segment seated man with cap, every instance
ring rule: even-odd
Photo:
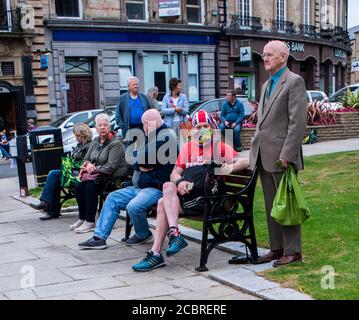
[[[214,122],[206,111],[201,110],[193,117],[192,124],[193,128],[192,133],[192,139],[183,145],[170,178],[170,182],[166,182],[163,186],[163,197],[157,202],[156,231],[156,236],[152,249],[148,251],[145,258],[132,266],[133,270],[138,271],[148,271],[165,265],[164,259],[161,253],[163,244],[167,235],[169,239],[169,245],[166,251],[166,256],[172,256],[180,251],[188,245],[184,238],[181,234],[178,225],[179,216],[184,212],[180,199],[191,192],[191,182],[187,181],[183,178],[185,170],[194,166],[201,166],[205,164],[211,163],[213,159],[222,159],[218,162],[222,164],[219,169],[219,175],[226,175],[232,172],[241,171],[249,166],[249,161],[243,158],[236,161],[233,159],[239,154],[231,147],[220,140],[215,142],[213,128],[215,128]]]

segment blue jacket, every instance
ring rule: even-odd
[[[142,150],[143,154],[137,154],[139,159],[145,159],[145,164],[140,164],[136,163],[134,166],[134,170],[139,170],[140,166],[147,168],[152,168],[152,170],[147,172],[141,172],[140,177],[137,183],[140,189],[152,187],[161,190],[164,183],[170,181],[170,176],[177,158],[178,150],[176,136],[173,130],[169,128],[164,124],[156,130],[156,135],[153,137],[156,139],[155,143],[151,143],[146,135],[145,146]],[[176,147],[176,154],[169,154],[169,149],[165,155],[169,160],[169,162],[164,164],[159,162],[162,159],[158,159],[157,155],[162,154],[158,152],[162,145],[169,144]],[[148,164],[149,154],[151,152],[156,152],[156,164]],[[150,149],[154,144],[156,146],[156,150]],[[141,147],[140,150],[141,153]]]
[[[238,99],[236,99],[235,105],[231,106],[230,104],[227,100],[222,107],[221,112],[220,119],[221,117],[221,122],[224,124],[225,121],[230,121],[233,123],[235,120],[236,125],[241,123],[243,121],[245,114],[245,110],[242,102]],[[236,114],[235,119],[236,120],[230,119],[229,119],[228,115],[230,114]]]
[[[164,97],[162,101],[161,112],[165,115],[164,122],[168,127],[172,127],[173,125],[173,120],[175,113],[175,109],[171,107],[170,99],[171,100],[172,99],[171,94],[172,93],[167,93]],[[185,94],[179,94],[179,99],[177,103],[177,107],[182,107],[183,109],[181,113],[179,113],[180,118],[180,122],[186,122],[186,117],[184,117],[188,114],[189,110],[189,107],[188,100]]]
[[[116,119],[116,123],[122,131],[122,136],[125,137],[127,132],[130,128],[130,109],[129,111],[130,105],[130,96],[129,92],[122,94],[119,99],[119,102],[116,108],[116,113],[115,117]],[[146,95],[142,93],[138,93],[138,95],[143,106],[145,111],[151,108],[150,103]]]

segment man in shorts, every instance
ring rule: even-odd
[[[133,270],[138,271],[148,271],[165,265],[164,259],[161,253],[163,244],[167,235],[169,239],[169,245],[166,251],[168,257],[177,253],[188,245],[184,238],[181,234],[178,225],[179,215],[183,213],[180,203],[180,197],[187,195],[191,192],[191,182],[183,180],[183,174],[187,168],[197,165],[201,165],[211,163],[213,159],[220,159],[222,164],[219,170],[219,175],[225,175],[248,168],[249,164],[248,160],[243,158],[236,161],[233,160],[238,154],[232,147],[221,141],[215,142],[213,138],[212,120],[206,111],[201,110],[193,117],[192,122],[193,127],[191,140],[183,145],[170,178],[170,182],[163,184],[163,197],[159,200],[157,205],[156,228],[156,236],[152,249],[148,251],[145,258],[132,266]]]

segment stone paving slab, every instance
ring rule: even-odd
[[[4,294],[10,300],[37,300],[38,298],[34,293],[32,289],[22,289],[20,290],[10,291]]]
[[[273,289],[265,290],[257,292],[257,295],[262,298],[268,300],[313,300],[311,297],[305,294],[299,292],[290,288],[275,288]]]
[[[255,293],[259,291],[268,289],[279,288],[280,286],[279,284],[269,281],[262,277],[257,276],[255,272],[241,268],[237,268],[237,270],[226,271],[220,272],[209,272],[210,279],[211,278],[225,284],[229,285],[233,287],[237,287],[246,292],[251,293]]]
[[[22,249],[20,249],[16,251],[4,252],[6,253],[1,253],[0,266],[3,264],[8,264],[14,262],[23,261],[34,260],[38,258],[27,251]]]
[[[60,268],[71,267],[82,265],[84,265],[84,262],[75,258],[75,257],[68,255],[63,255],[57,257],[38,259],[30,260],[26,260],[19,262],[8,263],[0,264],[0,277],[7,276],[15,275],[16,274],[20,274],[22,269],[26,265],[31,265],[36,272],[45,272],[50,271],[54,269]]]
[[[126,282],[128,284],[125,280],[128,274],[133,274],[133,272],[127,263],[125,264],[118,262],[111,262],[109,263],[105,263],[93,265],[77,266],[79,267],[61,268],[60,270],[67,275],[76,280],[80,280],[93,278],[107,276],[113,276],[124,275],[122,279],[115,277],[122,282]]]
[[[173,295],[186,292],[189,290],[183,288],[177,287],[163,283],[154,283],[150,285],[146,284],[137,285],[133,286],[128,286],[121,288],[110,289],[102,290],[95,290],[95,292],[106,299],[112,300],[123,299],[140,299],[160,296],[167,295]]]
[[[43,300],[103,300],[103,298],[93,292],[85,292],[83,293],[76,294],[70,295],[59,296],[47,298],[40,299]]]
[[[62,283],[72,281],[72,278],[68,277],[63,273],[57,270],[46,270],[46,272],[38,272],[34,269],[35,282],[35,286],[37,287],[54,284]],[[25,274],[26,273],[19,273],[11,276],[0,277],[0,287],[2,292],[6,294],[7,291],[12,291],[24,289],[21,286],[22,280]],[[24,271],[28,272],[28,269],[24,269]],[[29,264],[28,267],[32,267]]]
[[[75,281],[64,283],[38,287],[34,289],[34,293],[40,298],[47,298],[51,297],[68,295],[97,290],[113,288],[117,288],[126,285],[118,280],[117,280],[112,277],[98,277],[98,278]]]

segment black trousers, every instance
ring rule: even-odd
[[[79,184],[76,188],[76,199],[78,204],[79,210],[79,218],[88,222],[94,223],[95,221],[96,214],[98,203],[98,199],[100,188],[94,181],[90,180],[88,181],[84,181]]]

